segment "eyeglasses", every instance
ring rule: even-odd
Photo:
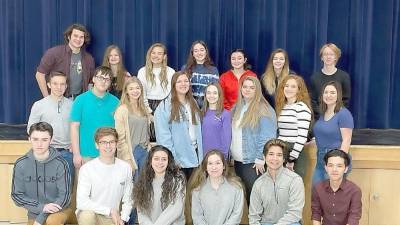
[[[99,144],[102,146],[114,146],[116,143],[116,141],[114,140],[110,141],[99,141]]]
[[[94,76],[101,81],[106,82],[110,82],[111,80],[111,78],[106,78],[102,76]]]

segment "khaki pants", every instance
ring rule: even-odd
[[[114,225],[114,224],[111,218],[103,215],[97,214],[95,212],[87,210],[82,210],[84,211],[79,211],[78,215],[77,213],[77,218],[79,225]]]
[[[64,225],[66,222],[68,218],[68,214],[69,216],[72,212],[72,209],[68,208],[59,212],[50,214],[47,218],[44,224],[42,225]],[[35,221],[35,219],[29,219],[27,225],[33,225]]]

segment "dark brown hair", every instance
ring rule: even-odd
[[[84,25],[75,23],[69,26],[64,32],[64,39],[66,43],[69,43],[69,40],[74,29],[77,30],[84,32],[84,42],[82,47],[86,47],[90,44],[91,38],[90,34]]]
[[[320,109],[321,114],[325,113],[327,109],[327,105],[326,104],[323,100],[323,95],[326,87],[328,86],[332,86],[336,89],[337,93],[337,99],[334,111],[336,114],[343,106],[342,93],[342,89],[341,84],[336,81],[331,81],[326,83],[325,83],[322,89],[319,97]]]

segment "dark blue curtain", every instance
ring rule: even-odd
[[[34,75],[41,57],[45,50],[63,42],[62,34],[66,27],[76,22],[86,25],[92,34],[92,42],[88,49],[94,56],[97,64],[100,64],[104,49],[110,44],[115,43],[123,49],[127,68],[134,75],[144,63],[144,58],[148,47],[154,42],[164,42],[168,48],[169,65],[178,70],[185,62],[192,41],[199,39],[205,40],[209,46],[211,56],[221,73],[229,68],[228,55],[233,48],[244,48],[247,52],[254,70],[260,75],[263,71],[270,52],[277,47],[285,48],[290,55],[291,68],[299,73],[308,81],[313,71],[320,69],[319,49],[325,42],[334,42],[341,48],[343,55],[337,67],[349,72],[352,80],[352,91],[351,110],[355,119],[356,126],[360,128],[400,128],[400,117],[395,114],[400,111],[400,80],[400,75],[399,18],[399,0],[300,0],[296,1],[282,0],[120,0],[112,1],[96,0],[0,0],[0,82],[1,86],[0,99],[0,122],[11,123],[26,123],[32,103],[41,97]]]

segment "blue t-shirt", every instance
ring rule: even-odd
[[[329,120],[325,121],[322,114],[315,124],[313,130],[315,136],[317,147],[319,151],[330,149],[340,148],[342,142],[342,138],[340,128],[349,128],[353,129],[354,127],[353,118],[349,110],[343,107]]]
[[[80,124],[79,132],[80,152],[83,157],[97,157],[99,153],[95,146],[94,135],[97,129],[101,127],[115,127],[114,119],[113,115],[119,102],[117,98],[107,92],[102,98],[98,97],[90,90],[82,94],[77,97],[73,104],[70,116],[70,122],[79,122]]]

